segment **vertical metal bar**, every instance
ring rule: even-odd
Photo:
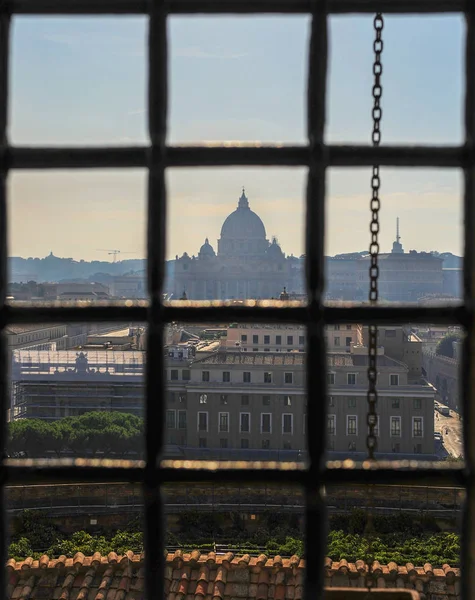
[[[306,206],[306,279],[308,299],[307,356],[307,393],[308,397],[307,436],[310,476],[306,489],[306,555],[307,559],[305,596],[306,600],[318,598],[323,594],[323,569],[327,540],[327,524],[325,503],[322,496],[321,471],[324,461],[326,434],[326,350],[324,340],[324,325],[322,316],[324,285],[325,175],[325,165],[323,161],[327,65],[327,13],[326,0],[313,0],[312,6],[311,33],[310,37],[307,100],[308,135],[311,153],[311,159],[308,176]],[[318,542],[314,540],[318,531]]]
[[[475,429],[475,335],[474,318],[475,284],[475,164],[474,160],[475,128],[475,19],[474,6],[467,2],[466,23],[465,58],[465,143],[469,150],[470,162],[465,169],[464,212],[464,301],[469,313],[469,317],[463,351],[462,387],[463,407],[463,440],[467,474],[467,493],[463,516],[461,553],[462,573],[462,597],[466,599],[475,597],[475,437],[473,433]]]
[[[7,241],[7,190],[6,183],[8,171],[7,156],[8,141],[7,136],[8,108],[8,74],[10,31],[10,16],[7,10],[7,2],[0,2],[0,449],[3,457],[6,446],[6,418],[9,405],[8,382],[7,378],[9,373],[7,341],[4,332],[4,328],[6,324],[4,308],[7,294],[7,258],[8,254]],[[5,468],[0,465],[0,565],[6,565],[8,532],[7,515],[5,499]],[[0,568],[0,593],[6,598],[6,590],[5,569]]]
[[[168,86],[167,75],[167,14],[164,0],[149,0],[148,74],[148,128],[151,145],[149,152],[147,256],[148,286],[150,304],[148,325],[147,362],[145,442],[146,468],[144,484],[145,530],[146,587],[148,599],[163,597],[164,584],[163,575],[164,565],[164,514],[161,490],[160,458],[163,447],[163,433],[165,409],[165,384],[162,307],[162,291],[165,268],[166,202],[165,175],[165,154]]]

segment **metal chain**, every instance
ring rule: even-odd
[[[377,445],[377,439],[375,430],[377,426],[377,416],[376,407],[378,398],[377,387],[377,366],[378,330],[376,325],[370,324],[368,330],[369,334],[368,347],[368,368],[367,372],[368,382],[367,402],[368,406],[367,419],[368,431],[366,443],[367,447],[368,459],[373,460]],[[378,290],[379,268],[378,262],[379,250],[379,233],[380,229],[379,214],[381,205],[379,196],[381,183],[379,165],[373,166],[371,182],[372,194],[370,205],[372,216],[370,226],[371,239],[370,250],[370,265],[369,274],[370,282],[369,299],[370,305],[374,306],[378,300]],[[372,140],[373,146],[379,146],[381,139],[381,133],[380,124],[382,116],[381,100],[382,94],[381,76],[383,70],[381,60],[383,48],[382,32],[384,25],[382,14],[378,12],[374,19],[375,38],[373,43],[374,57],[373,68],[374,82],[372,90],[373,101],[372,116],[373,121]],[[373,520],[373,486],[369,486],[367,520],[365,533],[368,541],[368,547],[366,559],[367,569],[367,587],[369,593],[374,584],[372,565],[374,561],[373,550],[374,525]]]

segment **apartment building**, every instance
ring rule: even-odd
[[[299,351],[283,352],[230,352],[221,350],[200,359],[167,369],[168,387],[166,443],[183,445],[189,448],[214,450],[208,455],[225,456],[227,450],[290,451],[304,454],[306,446],[306,419],[308,398],[305,393],[305,354]],[[381,349],[378,364],[378,452],[382,455],[411,456],[415,454],[430,456],[434,455],[434,388],[423,380],[409,382],[409,370],[407,366],[386,356]],[[360,346],[352,349],[351,353],[328,353],[328,367],[327,378],[329,393],[327,444],[329,452],[344,456],[352,453],[356,458],[366,450],[366,435],[367,348]]]
[[[289,352],[294,351],[305,352],[306,330],[304,326],[294,325],[270,325],[248,324],[231,324],[227,331],[227,337],[223,344],[228,351],[237,350],[247,352]],[[326,326],[325,339],[328,351],[349,352],[352,346],[362,344],[362,326],[350,324]]]

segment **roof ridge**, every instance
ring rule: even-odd
[[[213,551],[209,552],[202,552],[197,549],[187,552],[179,549],[174,552],[165,551],[166,564],[184,563],[191,566],[206,562],[209,566],[225,564],[245,564],[249,566],[257,566],[295,568],[304,569],[306,563],[305,559],[296,554],[290,557],[275,556],[264,554],[252,555],[248,553],[236,554],[229,552],[218,553]],[[6,563],[7,570],[24,572],[31,569],[60,568],[72,568],[76,570],[82,567],[89,568],[93,567],[118,565],[124,567],[128,565],[138,565],[144,562],[144,553],[137,554],[130,550],[122,555],[117,555],[114,551],[105,556],[97,552],[90,556],[86,556],[78,551],[73,558],[67,558],[63,555],[58,558],[50,558],[45,553],[39,560],[29,556],[25,560],[17,561],[12,557]],[[396,571],[403,574],[426,575],[433,574],[458,576],[461,569],[445,564],[440,568],[433,568],[431,564],[427,563],[422,566],[415,566],[410,562],[399,564],[391,560],[386,566],[375,561],[372,568],[378,568],[384,573]],[[327,571],[340,571],[344,569],[350,571],[359,572],[366,569],[365,563],[361,559],[351,562],[343,558],[338,561],[334,561],[329,557],[325,557],[324,566]]]

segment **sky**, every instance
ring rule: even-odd
[[[310,20],[305,16],[227,17],[171,17],[169,21],[169,105],[168,142],[172,144],[237,141],[305,144],[307,52]],[[46,18],[14,17],[10,77],[10,142],[17,145],[119,145],[146,144],[146,19],[141,17]],[[119,249],[125,258],[145,257],[146,172],[142,170],[90,170],[86,171],[11,172],[9,179],[9,253],[14,256],[44,256],[49,253],[72,258],[112,260],[107,251]],[[384,26],[382,143],[455,144],[462,143],[463,55],[464,20],[459,16],[387,17]],[[215,248],[224,218],[235,209],[243,185],[252,207],[263,220],[269,240],[275,235],[286,254],[303,254],[305,169],[247,168],[215,169],[174,169],[167,172],[168,208],[167,254],[170,259],[185,252],[196,255],[206,236]],[[462,252],[462,174],[456,170],[382,169],[381,251],[390,250],[399,216],[404,249]],[[331,17],[326,136],[331,143],[370,143],[373,34],[371,17]],[[370,171],[366,169],[331,169],[327,174],[326,250],[327,254],[366,250],[369,244]]]

